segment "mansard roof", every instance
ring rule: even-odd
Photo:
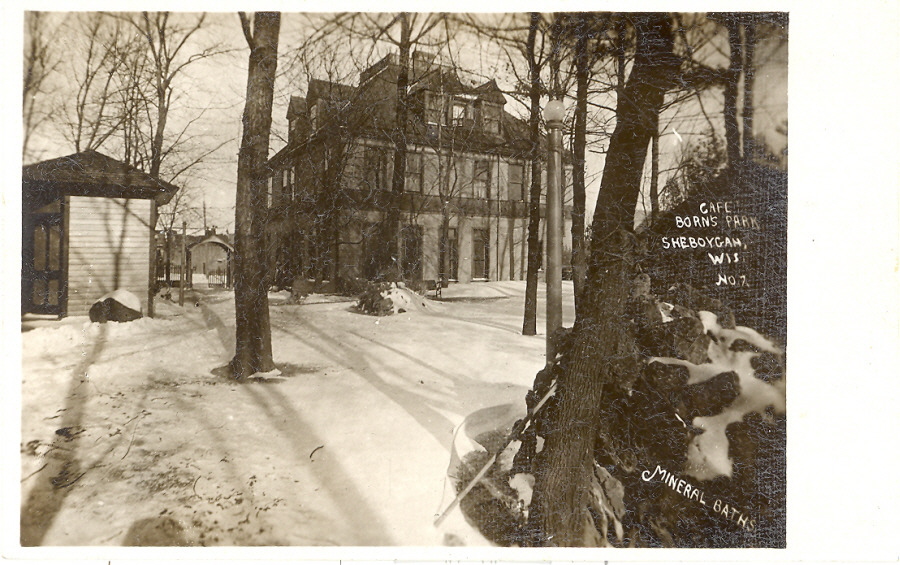
[[[307,91],[307,104],[310,106],[316,103],[320,98],[330,102],[345,101],[352,101],[357,94],[358,88],[353,86],[335,82],[317,79],[311,79]]]
[[[463,82],[454,68],[434,63],[434,56],[413,55],[410,71],[410,121],[405,132],[407,143],[437,148],[438,139],[445,148],[451,146],[470,152],[525,157],[531,148],[527,123],[501,110],[500,133],[484,132],[473,120],[464,125],[429,125],[415,116],[423,111],[421,92],[435,92],[494,104],[503,107],[507,100],[494,79],[478,84]],[[348,105],[331,106],[325,115],[319,113],[317,130],[296,138],[274,156],[271,162],[275,167],[310,143],[319,143],[322,135],[332,141],[335,134],[391,142],[395,126],[396,83],[399,71],[395,56],[389,55],[362,72],[359,87],[331,81],[315,79],[310,80],[306,97],[292,96],[288,115],[309,116],[309,111],[318,100],[349,102]],[[440,136],[436,135],[436,127],[443,128]]]

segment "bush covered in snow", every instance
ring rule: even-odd
[[[357,307],[361,312],[371,315],[382,316],[406,312],[427,307],[425,299],[407,288],[404,283],[386,282],[368,283],[366,290],[359,296]]]

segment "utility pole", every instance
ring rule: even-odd
[[[179,287],[179,306],[184,306],[184,301],[185,289],[187,270],[186,243],[186,221],[182,221],[181,255],[181,271]]]

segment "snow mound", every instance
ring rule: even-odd
[[[418,311],[430,311],[433,307],[432,302],[406,287],[404,283],[393,283],[383,283],[370,286],[360,297],[357,303],[357,308],[364,313],[380,316]]]
[[[40,359],[48,355],[55,356],[72,349],[82,349],[99,341],[110,342],[122,342],[143,339],[147,337],[167,334],[177,331],[181,328],[179,321],[145,317],[129,322],[90,322],[87,317],[75,317],[80,323],[73,323],[72,319],[61,321],[52,325],[36,328],[22,334],[22,347],[23,359]]]
[[[388,290],[383,296],[392,302],[392,308],[394,314],[402,313],[412,311],[427,309],[428,305],[425,298],[404,287],[396,287]]]

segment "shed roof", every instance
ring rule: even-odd
[[[134,167],[93,150],[82,152],[37,163],[22,167],[23,191],[42,192],[58,190],[71,195],[154,199],[160,204],[167,204],[179,187],[152,177],[148,174]]]

